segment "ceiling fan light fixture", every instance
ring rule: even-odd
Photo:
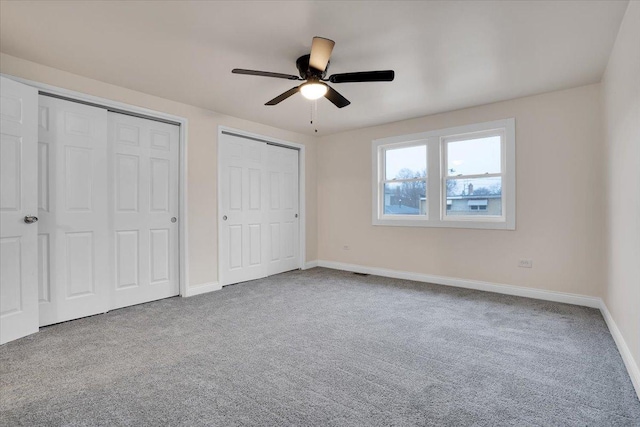
[[[286,91],[265,103],[266,106],[274,106],[300,92],[306,99],[315,100],[324,97],[339,109],[350,105],[350,101],[324,82],[328,81],[335,84],[340,83],[373,82],[389,82],[394,80],[395,72],[391,70],[351,72],[334,74],[325,79],[328,69],[331,55],[335,42],[322,37],[314,37],[310,54],[300,56],[296,61],[296,67],[299,73],[299,77],[295,75],[273,72],[243,69],[233,69],[232,73],[292,80],[305,82]]]
[[[318,99],[322,97],[327,93],[328,89],[327,85],[323,83],[317,82],[309,82],[304,84],[300,88],[301,93],[304,97],[310,100],[314,100]]]

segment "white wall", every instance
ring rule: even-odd
[[[640,373],[640,2],[631,1],[624,18],[602,82],[604,106],[604,133],[605,139],[604,152],[606,176],[605,199],[606,211],[606,255],[607,263],[605,281],[604,300],[635,361],[636,370]]]
[[[603,173],[601,154],[601,88],[596,84],[353,131],[319,138],[318,147],[318,259],[323,260],[426,274],[476,280],[599,297],[603,289],[603,236],[604,210],[602,201]],[[371,141],[375,139],[501,119],[510,117],[516,118],[517,192],[517,227],[516,231],[371,226]],[[533,258],[533,269],[517,267],[518,258]]]
[[[188,118],[188,159],[189,243],[189,286],[195,286],[218,281],[217,250],[217,149],[217,126],[223,125],[288,141],[304,144],[306,148],[306,195],[307,199],[306,244],[307,259],[311,260],[316,259],[317,238],[316,213],[316,143],[315,138],[228,116],[94,80],[4,54],[0,54],[0,72],[7,74],[125,103]]]

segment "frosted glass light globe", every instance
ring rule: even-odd
[[[310,100],[314,100],[318,99],[326,94],[328,89],[326,85],[322,83],[313,82],[311,83],[306,83],[301,86],[300,91],[304,97]]]

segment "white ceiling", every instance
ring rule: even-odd
[[[438,2],[331,2],[327,1],[297,2],[176,2],[162,1],[116,2],[70,1],[0,2],[0,50],[8,54],[120,86],[301,133],[315,134],[309,122],[312,103],[297,95],[271,108],[262,104],[297,84],[293,81],[231,74],[232,67],[296,74],[295,59],[309,52],[312,36],[319,35],[336,41],[328,74],[393,68],[397,74],[394,82],[332,85],[353,103],[340,110],[324,99],[318,101],[318,135],[395,121],[600,81],[628,1],[466,1]]]

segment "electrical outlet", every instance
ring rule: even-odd
[[[518,266],[524,268],[532,268],[532,264],[533,264],[531,259],[520,259],[518,263]]]
[[[343,250],[348,251],[350,250],[350,246],[346,245],[344,245],[343,248]]]

